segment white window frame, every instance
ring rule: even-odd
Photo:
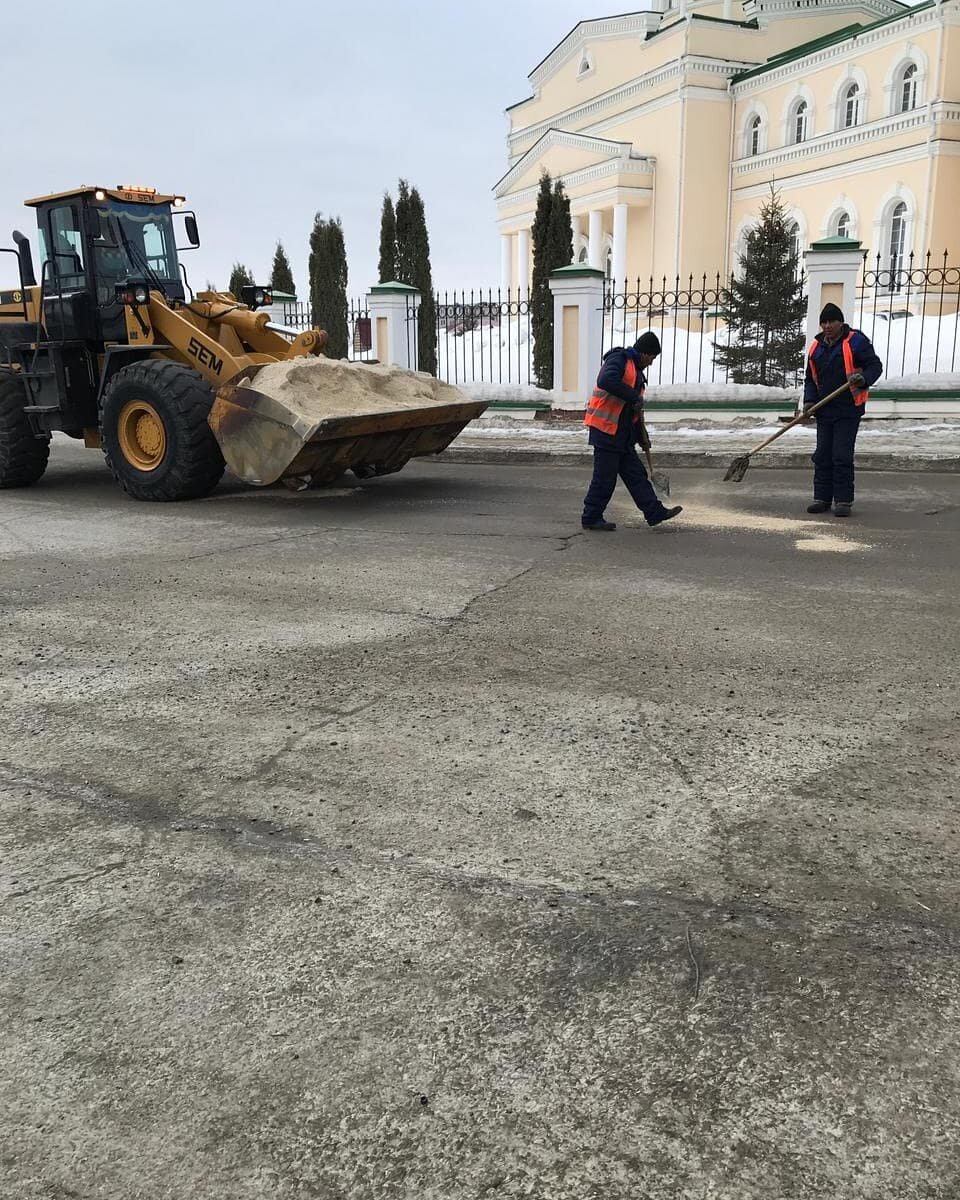
[[[861,92],[859,84],[855,81],[850,81],[843,91],[842,100],[842,128],[847,129],[855,128],[860,124]]]

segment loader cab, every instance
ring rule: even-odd
[[[132,277],[147,278],[172,301],[184,301],[185,293],[178,258],[170,197],[148,196],[129,198],[133,193],[108,192],[102,189],[86,189],[81,192],[50,197],[31,202],[37,211],[39,252],[39,277],[43,299],[44,321],[49,338],[54,341],[78,341],[109,344],[127,342],[124,308],[116,299],[116,285]]]

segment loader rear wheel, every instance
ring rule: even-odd
[[[207,421],[213,399],[212,389],[194,370],[180,364],[159,360],[144,360],[119,370],[108,383],[102,401],[100,418],[102,443],[108,468],[127,493],[138,500],[173,501],[199,498],[210,493],[222,477],[225,462]]]
[[[31,428],[24,407],[27,403],[27,396],[23,383],[14,372],[3,370],[0,374],[0,488],[24,487],[34,483],[44,474],[49,458],[49,437],[36,437]]]

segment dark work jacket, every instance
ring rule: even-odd
[[[813,357],[818,377],[814,380],[808,355],[803,402],[807,408],[846,383],[847,377],[843,353],[843,340],[851,331],[849,325],[843,324],[838,340],[831,346],[827,345],[822,332],[816,335]],[[855,329],[850,343],[855,367],[863,374],[867,389],[883,374],[883,365],[866,335]],[[865,406],[856,406],[850,391],[845,391],[842,395],[828,404],[816,414],[816,419],[833,420],[862,416]]]
[[[638,428],[633,421],[634,413],[642,407],[644,389],[646,381],[640,366],[639,355],[633,348],[613,348],[604,355],[596,386],[623,401],[624,405],[619,418],[616,435],[610,435],[593,427],[589,427],[589,444],[595,448],[622,452],[627,450],[638,441]],[[638,387],[634,389],[624,383],[624,374],[628,361],[632,361],[636,366]]]

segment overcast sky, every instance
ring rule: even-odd
[[[402,176],[418,187],[425,203],[435,284],[449,288],[497,285],[500,255],[491,188],[506,170],[506,107],[530,94],[527,75],[579,19],[620,10],[605,0],[488,0],[466,4],[448,0],[255,0],[140,0],[127,4],[97,0],[45,0],[40,9],[17,0],[3,0],[0,64],[7,110],[0,201],[0,244],[11,245],[10,231],[17,226],[35,238],[35,213],[21,207],[26,197],[85,184],[142,183],[185,195],[198,214],[203,247],[185,259],[194,288],[209,279],[225,287],[233,260],[243,260],[265,281],[278,237],[288,249],[300,294],[305,290],[307,242],[315,211],[342,217],[348,254],[350,295],[359,294],[376,280],[381,196]],[[0,282],[7,282],[14,260],[1,256]]]

